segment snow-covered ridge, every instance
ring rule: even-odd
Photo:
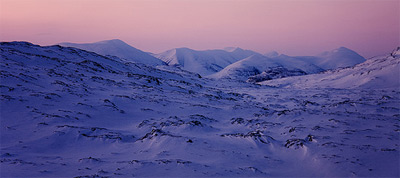
[[[61,43],[58,45],[69,47],[74,47],[85,50],[95,52],[102,55],[116,56],[127,61],[141,63],[148,65],[154,66],[161,65],[165,65],[165,63],[147,53],[133,47],[118,39],[114,39],[112,40],[108,40],[92,43]]]

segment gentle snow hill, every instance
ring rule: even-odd
[[[262,82],[259,84],[281,87],[310,88],[359,88],[368,89],[391,88],[395,88],[400,89],[400,57],[399,52],[400,48],[397,48],[393,53],[387,56],[374,57],[362,63],[350,68],[346,68],[329,71],[319,74],[293,77],[281,79]]]
[[[308,74],[311,74],[321,72],[325,70],[321,67],[309,61],[303,60],[298,60],[298,58],[297,57],[293,57],[282,54],[281,55],[274,57],[271,60],[290,70],[294,70],[296,69],[301,70]]]
[[[194,50],[187,48],[178,48],[169,50],[162,53],[156,54],[154,56],[164,61],[169,65],[179,66],[184,69],[188,71],[198,73],[202,75],[209,75],[217,72],[221,70],[227,66],[237,61],[258,53],[248,50],[244,50],[240,48],[234,48],[230,47],[223,50],[210,50],[200,51]]]
[[[266,69],[270,67],[279,67],[280,65],[269,58],[264,56],[260,54],[256,54],[236,62],[226,67],[222,70],[217,73],[214,74],[209,76],[209,78],[213,78],[217,79],[226,78],[245,81],[249,78],[247,77],[253,76],[259,74]]]
[[[317,66],[325,70],[335,69],[354,66],[355,65],[363,62],[367,60],[354,51],[344,47],[341,47],[336,49],[329,51],[324,52],[315,56],[297,56],[296,58],[300,60],[310,62]]]
[[[92,43],[60,43],[59,45],[67,47],[73,47],[85,50],[90,51],[103,55],[115,56],[124,60],[132,62],[141,63],[152,66],[163,65],[165,65],[165,63],[157,58],[156,58],[149,54],[133,47],[118,39],[112,39],[114,40],[109,40]]]
[[[249,79],[250,76],[259,77],[267,79],[276,78],[280,78],[289,76],[294,75],[302,75],[320,72],[324,70],[309,62],[295,59],[297,58],[284,55],[280,55],[272,58],[257,54],[236,62],[228,66],[219,72],[210,76],[210,78],[214,78],[218,79],[223,78],[235,79],[245,81]],[[262,72],[269,71],[272,70],[271,75],[267,76]],[[260,74],[263,76],[256,76]]]

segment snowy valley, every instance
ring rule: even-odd
[[[51,46],[41,46],[25,42],[0,42],[1,94],[1,146],[0,155],[1,177],[284,177],[301,177],[305,176],[322,177],[400,177],[400,47],[389,55],[365,59],[353,51],[343,47],[315,56],[291,56],[275,53],[263,55],[253,51],[236,48],[217,50],[198,51],[185,48],[173,49],[153,56],[130,46],[119,40],[110,40],[95,45],[91,44],[82,45],[69,43]]]

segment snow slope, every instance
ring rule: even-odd
[[[127,61],[141,63],[148,65],[155,66],[160,65],[164,65],[165,63],[147,53],[133,47],[118,39],[112,39],[114,40],[109,40],[92,43],[61,43],[58,45],[69,47],[73,47],[89,51],[95,52],[102,55],[116,56]]]
[[[103,56],[83,50],[58,46],[39,46],[24,42],[0,43],[0,134],[0,177],[213,177],[396,177],[400,176],[399,144],[400,90],[359,88],[352,89],[312,88],[306,90],[294,88],[279,88],[225,80],[211,80],[175,67],[165,65],[154,67]]]
[[[391,88],[400,89],[400,60],[399,49],[395,49],[391,55],[385,56],[375,57],[353,67],[328,71],[324,73],[298,77],[294,77],[271,81],[263,82],[260,84],[277,86],[296,87],[304,88],[305,87],[319,87],[342,88]]]
[[[240,48],[226,48],[223,50],[212,50],[198,51],[187,48],[176,48],[159,54],[155,54],[154,56],[164,61],[169,65],[179,66],[183,69],[192,72],[198,73],[202,75],[209,75],[217,72],[228,66],[228,65],[257,53],[249,50],[244,50]]]

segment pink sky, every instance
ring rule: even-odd
[[[200,50],[236,46],[257,51],[263,53],[273,50],[290,55],[313,55],[323,51],[345,46],[358,52],[365,57],[370,57],[375,55],[386,54],[399,45],[400,37],[400,0],[394,0],[0,0],[0,41],[29,41],[37,44],[48,45],[64,42],[93,42],[110,39],[120,39],[135,47],[145,51],[159,52],[178,47],[187,47]]]

